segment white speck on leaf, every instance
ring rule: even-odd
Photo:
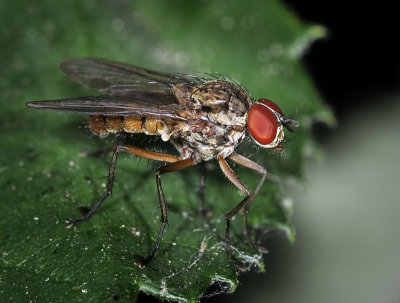
[[[112,21],[112,27],[115,31],[119,32],[123,30],[125,26],[125,22],[121,18],[117,18]]]
[[[223,30],[228,31],[232,30],[235,24],[235,22],[233,18],[229,16],[224,16],[220,21],[220,25]]]

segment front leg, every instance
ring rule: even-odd
[[[265,168],[254,162],[249,159],[235,153],[228,157],[233,161],[245,167],[253,170],[261,174],[262,176],[256,188],[247,200],[243,208],[243,229],[246,240],[251,247],[255,247],[250,238],[248,230],[247,215],[250,208],[254,201],[254,200],[263,184],[265,181],[267,174],[267,172]],[[264,253],[268,251],[261,247],[256,247],[259,251]]]
[[[241,165],[256,171],[263,175],[256,188],[252,193],[248,188],[236,175],[230,167],[226,161],[226,160],[222,158],[218,159],[221,169],[227,178],[238,188],[246,194],[246,197],[231,210],[226,216],[226,248],[229,254],[233,257],[230,242],[230,222],[233,217],[243,208],[244,232],[245,237],[250,247],[255,248],[251,240],[248,232],[247,219],[247,215],[248,211],[260,189],[265,180],[267,172],[264,168],[252,161],[242,156],[236,154],[232,154],[229,158],[233,161]]]

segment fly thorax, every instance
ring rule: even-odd
[[[174,93],[180,104],[187,106],[186,117],[188,122],[180,127],[178,131],[183,143],[189,146],[204,160],[209,160],[215,158],[219,155],[223,155],[227,156],[233,152],[236,147],[245,136],[248,109],[252,101],[243,89],[228,81],[218,80],[212,80],[196,86],[184,85],[176,85],[174,88]]]

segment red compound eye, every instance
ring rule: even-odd
[[[248,122],[248,127],[250,132],[252,136],[259,144],[263,145],[267,145],[273,142],[276,137],[278,129],[278,122],[277,118],[271,109],[272,109],[281,114],[282,113],[278,106],[273,102],[269,100],[265,99],[260,99],[253,105],[251,107],[249,111]]]
[[[266,99],[259,99],[255,102],[257,103],[261,103],[264,104],[278,113],[283,116],[283,114],[281,110],[278,106],[277,104],[270,100]]]

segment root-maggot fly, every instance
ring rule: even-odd
[[[246,197],[226,214],[226,250],[233,258],[230,242],[230,220],[243,208],[243,227],[245,237],[250,246],[254,247],[247,228],[247,213],[266,178],[267,172],[262,166],[245,157],[235,153],[235,149],[248,134],[262,148],[282,150],[284,138],[284,127],[291,131],[291,126],[298,126],[298,122],[285,117],[279,107],[273,102],[267,99],[253,100],[249,94],[238,84],[225,78],[217,78],[213,79],[189,75],[162,73],[126,64],[101,59],[87,58],[74,58],[63,61],[59,67],[72,80],[86,86],[97,89],[105,95],[93,97],[84,97],[53,100],[27,102],[28,106],[39,109],[89,115],[89,127],[92,132],[100,137],[118,133],[156,135],[171,143],[177,151],[177,155],[165,154],[122,143],[116,146],[112,158],[105,192],[88,212],[83,217],[68,220],[68,226],[88,220],[112,192],[118,152],[123,151],[140,157],[169,163],[156,170],[156,180],[161,213],[161,225],[153,250],[141,261],[141,265],[145,265],[151,261],[157,253],[167,222],[167,209],[161,184],[161,174],[184,169],[190,166],[212,160],[217,160],[224,175],[238,188],[245,193]],[[229,165],[226,159],[260,173],[262,177],[252,192],[237,176]],[[204,182],[201,182],[200,192],[204,190]]]

